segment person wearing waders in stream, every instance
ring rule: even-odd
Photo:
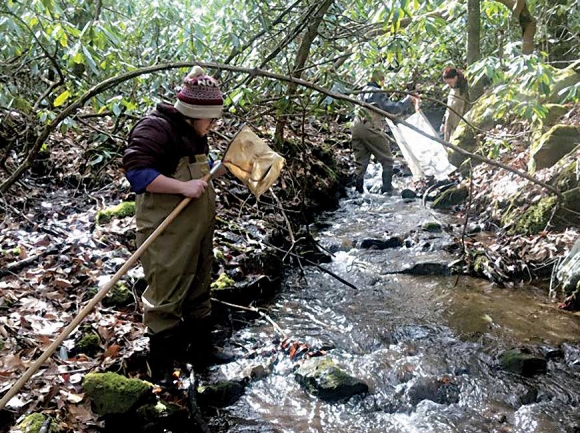
[[[463,115],[470,109],[469,92],[468,82],[461,70],[451,67],[446,67],[442,74],[442,78],[449,87],[450,91],[447,102],[447,107],[440,129],[440,133],[442,133],[445,141],[450,142],[451,138],[459,123]]]
[[[150,367],[154,380],[170,383],[175,361],[185,360],[200,368],[215,363],[228,361],[229,356],[213,347],[211,339],[212,324],[210,287],[213,258],[213,238],[215,218],[215,192],[213,186],[202,179],[211,169],[207,135],[222,114],[223,96],[217,81],[197,65],[185,78],[174,105],[159,103],[154,110],[138,121],[130,133],[123,159],[123,167],[136,197],[137,246],[141,245],[181,201],[185,196],[193,199],[188,205],[140,257],[148,285],[142,296],[145,323],[150,341]]]
[[[385,118],[379,114],[362,107],[357,107],[352,129],[352,147],[355,159],[355,190],[362,194],[364,190],[364,177],[372,154],[382,166],[382,183],[381,192],[389,194],[394,190],[392,185],[393,169],[393,157],[387,137],[385,133],[386,123]],[[409,95],[402,100],[397,102],[390,100],[380,88],[385,76],[376,69],[372,74],[370,80],[362,90],[358,97],[359,101],[375,106],[380,109],[396,116],[400,116],[411,113],[419,108],[419,98]]]

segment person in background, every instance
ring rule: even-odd
[[[383,167],[381,193],[392,193],[393,157],[388,140],[385,133],[386,123],[385,118],[379,114],[362,107],[357,107],[352,129],[352,146],[356,163],[355,174],[355,190],[362,194],[364,190],[364,177],[372,154]],[[361,102],[367,103],[396,116],[412,113],[413,109],[418,110],[420,101],[418,97],[408,95],[403,100],[396,102],[390,100],[381,90],[381,85],[384,79],[382,71],[375,70],[372,74],[370,79],[363,89],[358,98]]]
[[[130,133],[123,159],[123,168],[136,198],[137,245],[141,246],[157,227],[185,197],[192,197],[191,202],[141,256],[141,260],[148,286],[142,296],[145,323],[150,341],[150,366],[154,379],[171,380],[174,362],[184,356],[195,365],[213,361],[214,349],[211,343],[212,320],[211,316],[210,287],[213,258],[213,238],[215,218],[215,192],[211,183],[206,182],[202,177],[210,171],[208,134],[222,114],[223,96],[217,81],[197,65],[185,78],[174,105],[161,103],[135,125]]]
[[[469,99],[469,94],[468,83],[461,70],[447,66],[442,73],[442,77],[446,84],[450,87],[450,91],[447,102],[448,107],[445,113],[440,130],[445,141],[449,142],[451,137],[463,115],[468,111],[470,106]]]

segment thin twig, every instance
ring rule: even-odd
[[[275,330],[279,333],[285,338],[287,337],[285,333],[282,329],[270,316],[263,312],[259,309],[254,307],[248,307],[234,304],[220,300],[215,298],[211,298],[211,302],[216,302],[232,308],[241,309],[241,310],[253,312],[258,314],[265,319],[270,323],[271,323]]]
[[[330,275],[342,283],[356,290],[360,290],[358,287],[339,276],[332,272],[315,262],[300,256],[297,254],[290,252],[288,254],[300,260],[304,260],[308,264],[318,267],[322,271]],[[262,240],[260,242],[269,247],[281,252],[287,253],[284,249],[277,247]]]

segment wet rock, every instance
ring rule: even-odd
[[[249,366],[243,370],[243,377],[250,381],[257,381],[263,379],[271,373],[271,367],[267,367],[261,364]]]
[[[560,358],[564,358],[564,353],[561,349],[549,346],[543,346],[539,348],[539,349],[541,353],[544,357],[547,360],[551,360]]]
[[[422,225],[422,229],[429,232],[440,232],[442,231],[442,227],[440,223],[433,221],[429,222],[427,222]]]
[[[502,353],[499,358],[500,364],[504,370],[525,376],[533,376],[533,375],[546,373],[547,367],[547,362],[545,358],[538,356],[516,349],[512,349]]]
[[[349,375],[337,367],[331,360],[319,358],[307,360],[295,373],[295,377],[298,383],[308,392],[326,401],[336,401],[350,398],[355,395],[368,392],[368,385],[362,381]]]
[[[362,249],[377,249],[381,250],[391,248],[398,248],[403,246],[403,239],[399,237],[392,237],[386,240],[376,239],[365,239],[361,242],[360,247]]]
[[[456,205],[461,204],[466,200],[469,194],[467,187],[461,186],[459,187],[453,187],[446,190],[439,195],[434,201],[432,207],[435,209],[449,209]]]
[[[567,343],[562,344],[562,349],[564,354],[564,358],[567,364],[576,368],[580,368],[580,347],[574,346]]]
[[[409,268],[403,270],[400,272],[404,274],[417,275],[440,275],[447,276],[451,275],[451,269],[448,264],[444,263],[430,263],[418,263]]]
[[[445,404],[447,405],[457,403],[459,400],[460,389],[453,379],[446,376],[440,379],[431,377],[418,377],[406,392],[409,403],[415,406],[420,402],[424,400],[429,400],[439,404]]]
[[[562,285],[567,294],[575,290],[580,282],[580,239],[578,239],[570,252],[557,268],[556,276],[558,280]]]
[[[410,189],[403,189],[401,192],[401,197],[404,199],[413,199],[417,198],[417,196],[416,192]]]
[[[189,414],[187,410],[175,404],[162,401],[145,405],[138,408],[136,412],[137,420],[144,426],[143,430],[147,430],[147,426],[155,427],[157,431],[176,430],[181,426],[186,425]]]
[[[95,412],[100,415],[122,414],[127,412],[136,407],[141,403],[145,403],[147,399],[153,397],[152,390],[152,384],[136,379],[130,379],[112,372],[105,373],[90,373],[85,376],[82,386],[86,396],[91,400]]]
[[[225,407],[232,405],[244,394],[246,384],[246,380],[232,380],[228,381],[222,381],[210,385],[197,387],[197,400],[200,406]]]

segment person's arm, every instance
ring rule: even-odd
[[[182,181],[160,174],[156,178],[149,183],[146,188],[147,192],[155,193],[178,194],[193,198],[199,198],[204,192],[208,185],[206,181],[202,179],[197,179],[186,181]]]
[[[415,99],[412,95],[407,95],[403,100],[396,102],[389,99],[384,93],[380,92],[375,92],[371,98],[370,103],[376,106],[380,109],[396,116],[399,116],[406,113],[411,111],[415,103]]]

